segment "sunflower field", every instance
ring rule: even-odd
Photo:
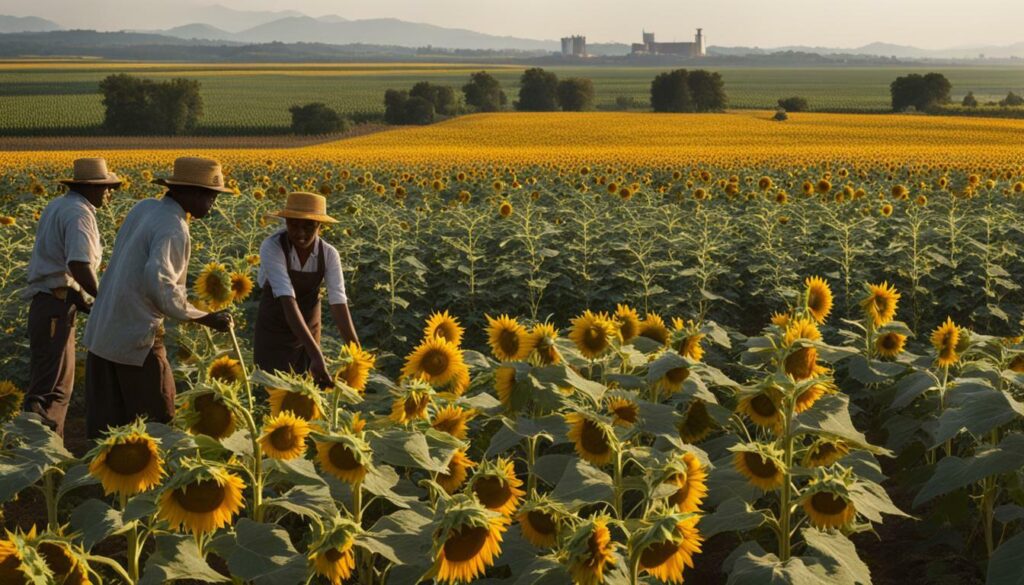
[[[27,372],[26,305],[18,299],[37,219],[76,153],[0,154],[0,315],[0,492],[6,531],[0,542],[0,583],[464,584],[889,583],[913,573],[928,582],[1019,584],[1024,560],[1024,345],[1020,206],[1024,200],[1024,158],[1016,144],[1019,122],[904,117],[796,115],[792,126],[771,126],[766,113],[707,116],[561,115],[474,116],[427,128],[394,131],[306,149],[218,152],[235,193],[220,196],[212,216],[192,223],[191,288],[196,306],[233,311],[236,329],[221,335],[190,324],[167,325],[166,341],[179,384],[177,415],[169,426],[143,421],[112,430],[97,444],[64,443],[32,415],[18,414]],[[323,339],[337,383],[324,390],[305,377],[250,368],[259,244],[279,226],[268,218],[292,191],[322,192],[337,223],[322,234],[339,250],[361,346]],[[178,153],[122,150],[107,157],[127,182],[97,214],[107,253],[130,206],[162,191],[151,183]]]

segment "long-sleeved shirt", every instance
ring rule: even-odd
[[[317,272],[320,237],[313,244],[313,249],[305,263],[301,265],[294,247],[290,247],[288,258],[286,259],[279,240],[286,230],[280,230],[263,240],[260,249],[260,267],[257,277],[258,284],[262,287],[269,284],[275,298],[286,296],[296,297],[288,272],[289,269],[301,272]],[[339,252],[333,246],[323,240],[324,266],[325,271],[324,278],[328,295],[328,302],[332,305],[348,303]]]
[[[94,272],[98,269],[102,254],[102,244],[95,216],[95,207],[81,194],[71,191],[61,197],[54,198],[45,208],[40,217],[27,275],[28,284],[21,297],[28,299],[40,292],[48,293],[53,289],[64,287],[82,290],[70,272],[69,267],[70,262],[81,262],[90,264]]]
[[[168,197],[141,201],[129,212],[118,233],[109,263],[100,283],[99,293],[86,326],[83,342],[90,352],[115,363],[138,366],[143,364],[166,317],[181,321],[195,320],[207,314],[188,303],[186,282],[190,251],[190,235],[185,212],[177,202]]]

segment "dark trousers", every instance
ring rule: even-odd
[[[70,297],[62,300],[47,293],[38,293],[33,298],[30,306],[28,320],[28,333],[30,345],[30,379],[25,398],[25,410],[39,414],[58,434],[63,437],[65,419],[74,385],[76,355],[75,344],[75,325],[77,309]]]
[[[116,363],[100,357],[90,352],[87,357],[86,372],[86,415],[87,435],[90,440],[101,438],[106,429],[133,423],[137,417],[144,417],[147,421],[165,423],[170,421],[175,411],[174,403],[176,394],[173,373],[162,342],[159,337],[141,367]]]

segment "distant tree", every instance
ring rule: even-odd
[[[615,99],[615,105],[616,109],[621,110],[628,110],[633,109],[637,105],[635,100],[633,96],[617,96]]]
[[[296,134],[305,135],[314,135],[332,133],[345,131],[348,127],[348,121],[342,117],[333,109],[322,103],[317,102],[304,105],[293,105],[289,110],[292,116],[291,130]]]
[[[694,70],[689,73],[687,81],[695,112],[721,111],[726,107],[727,99],[724,89],[724,83],[719,73],[702,70]]]
[[[1011,90],[1006,97],[998,103],[999,105],[1004,107],[1008,106],[1013,107],[1020,106],[1024,105],[1024,97],[1016,94]]]
[[[978,107],[979,104],[972,91],[971,91],[963,98],[962,102],[962,106],[972,108]]]
[[[795,96],[778,100],[778,107],[787,112],[804,112],[809,110],[809,105],[807,100],[802,97]]]
[[[570,78],[559,81],[557,87],[557,91],[558,103],[563,111],[584,111],[593,109],[595,92],[593,83],[590,79],[582,78]]]
[[[203,112],[203,105],[199,81],[178,78],[158,83],[125,74],[107,76],[99,85],[105,108],[103,127],[110,133],[126,135],[141,134],[179,135],[194,131]]]
[[[462,87],[466,104],[481,112],[493,112],[503,109],[507,101],[507,96],[501,89],[500,84],[496,78],[484,71],[471,74],[469,83]]]
[[[390,89],[385,91],[385,119],[387,123],[398,125],[412,124],[421,125],[429,124],[434,121],[435,113],[434,103],[420,96],[410,96],[409,91]]]
[[[788,120],[788,116],[787,111],[784,107],[779,107],[772,118],[776,121],[784,121]]]
[[[432,84],[426,81],[415,84],[409,92],[409,97],[420,97],[430,102],[433,106],[436,113],[445,116],[451,116],[456,114],[457,108],[457,102],[454,91],[452,87]]]
[[[946,77],[939,73],[929,73],[923,76],[919,74],[911,74],[897,78],[890,86],[892,106],[894,111],[902,111],[912,106],[919,111],[925,111],[945,103],[949,103],[952,86]]]
[[[526,70],[522,75],[520,81],[519,99],[515,104],[516,109],[522,111],[556,111],[558,107],[557,90],[558,80],[555,74],[540,68],[532,68]]]
[[[688,82],[688,72],[684,68],[669,72],[661,73],[654,78],[651,85],[651,107],[656,112],[693,112],[693,103]]]

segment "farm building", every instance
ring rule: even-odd
[[[633,43],[632,48],[632,54],[677,55],[692,57],[701,57],[706,56],[706,42],[701,28],[697,28],[694,42],[656,42],[654,33],[643,32],[642,43]]]

